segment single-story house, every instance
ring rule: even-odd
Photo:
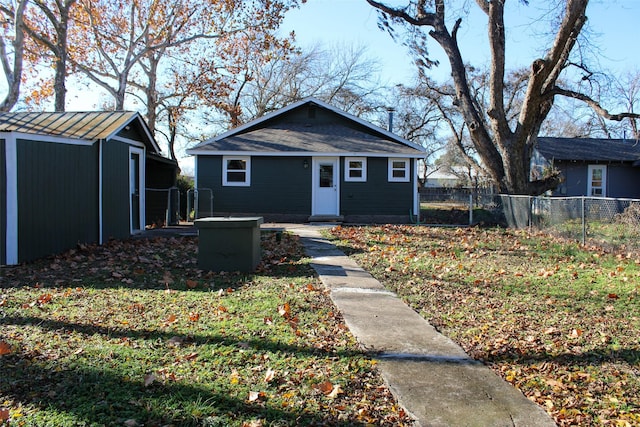
[[[125,238],[144,229],[146,221],[145,189],[150,176],[166,184],[175,182],[177,163],[158,158],[160,150],[143,118],[135,112],[80,112],[28,113],[0,113],[0,261],[0,265],[12,265],[59,253],[83,243],[102,243],[111,238]]]
[[[198,144],[186,152],[195,156],[195,185],[197,189],[210,189],[213,195],[214,215],[260,215],[266,220],[309,221],[343,220],[349,222],[404,222],[417,213],[419,205],[418,190],[417,160],[425,156],[423,148],[390,132],[314,98],[307,98]]]
[[[564,138],[539,137],[536,150],[534,151],[532,173],[542,175],[545,168],[552,166],[561,171],[565,181],[553,192],[553,196],[579,196],[625,198],[640,198],[640,141],[625,139]]]

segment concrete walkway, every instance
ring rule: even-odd
[[[312,259],[312,265],[330,291],[331,298],[343,315],[348,327],[364,348],[378,352],[379,367],[383,377],[402,406],[417,420],[416,425],[424,426],[556,426],[550,416],[516,389],[493,373],[488,367],[470,358],[460,346],[438,332],[426,321],[393,293],[384,289],[381,284],[352,260],[321,236],[322,226],[295,224],[264,224],[263,228],[284,228],[300,236],[307,253]]]

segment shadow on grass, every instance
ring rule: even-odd
[[[277,340],[271,340],[268,335],[263,338],[252,338],[244,337],[236,339],[233,335],[181,334],[175,331],[163,331],[151,329],[135,329],[130,326],[126,327],[109,327],[53,320],[31,316],[5,316],[0,318],[0,325],[27,326],[35,326],[53,332],[75,332],[89,337],[98,334],[104,337],[114,339],[139,339],[151,341],[159,340],[166,342],[173,340],[187,345],[192,344],[196,345],[215,344],[230,346],[240,346],[244,349],[252,349],[258,351],[276,352],[304,356],[324,356],[328,355],[342,357],[351,357],[357,355],[362,355],[366,353],[353,351],[336,351],[328,352],[318,348],[286,344]]]
[[[146,387],[141,379],[137,381],[105,368],[67,365],[51,369],[38,362],[29,362],[14,356],[4,357],[0,370],[0,394],[24,405],[34,406],[53,414],[48,425],[121,425],[128,420],[135,420],[137,425],[224,426],[244,420],[259,419],[266,420],[266,425],[351,426],[365,425],[357,420],[343,420],[334,415],[303,407],[298,404],[289,406],[271,404],[268,397],[251,402],[244,398],[245,391],[234,389],[230,386],[190,384],[172,380],[156,381]],[[266,387],[266,393],[277,393],[277,386]],[[26,410],[21,419],[28,424],[30,415]]]
[[[212,272],[200,270],[197,265],[197,236],[170,236],[138,237],[125,240],[112,240],[103,245],[81,245],[76,249],[51,257],[13,267],[3,268],[0,278],[0,288],[38,287],[43,288],[66,287],[81,287],[95,289],[122,288],[139,289],[164,289],[169,287],[173,290],[208,291],[228,288],[235,289],[251,281],[254,276],[289,278],[313,276],[313,270],[302,261],[305,257],[297,236],[285,233],[265,232],[261,239],[262,260],[254,273],[228,272]],[[198,284],[194,287],[188,285],[187,281]]]
[[[524,353],[508,351],[481,357],[482,361],[489,364],[496,363],[514,363],[526,365],[538,364],[542,362],[549,362],[566,366],[577,366],[600,365],[608,363],[627,363],[634,366],[640,365],[640,349],[636,348],[624,348],[616,350],[607,348],[601,348],[587,351],[580,353],[573,353],[551,354],[543,352]]]

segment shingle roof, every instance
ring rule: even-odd
[[[424,156],[424,149],[394,134],[340,110],[314,98],[307,98],[303,100],[206,141],[186,151],[188,154],[229,153],[259,153],[264,155],[322,153],[329,154],[348,153],[390,155],[402,155],[414,157]],[[312,120],[303,122],[286,119],[288,113],[308,105],[318,106],[336,117],[335,121],[320,120],[316,122]]]
[[[577,138],[561,138],[539,137],[537,149],[543,156],[549,160],[553,159],[558,160],[593,161],[627,161],[634,162],[640,160],[640,141],[635,140],[613,139]]]
[[[112,136],[139,115],[134,112],[22,112],[10,113],[0,113],[0,132],[21,132],[31,134],[45,135],[92,141],[100,139],[106,139]]]
[[[419,150],[369,133],[338,124],[300,125],[280,124],[265,128],[261,128],[237,135],[230,136],[220,140],[214,140],[198,148],[205,150],[228,152],[291,153],[339,153],[343,152],[356,153],[387,154],[423,154]]]

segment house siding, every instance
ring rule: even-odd
[[[638,184],[640,181],[640,168],[634,167],[628,164],[621,164],[617,165],[607,165],[607,196],[617,198],[640,198],[640,187]]]
[[[251,161],[251,179],[250,186],[245,187],[231,186],[222,186],[222,156],[197,156],[197,182],[198,188],[210,188],[214,193],[214,214],[237,213],[276,214],[311,215],[311,197],[310,193],[312,176],[311,168],[303,168],[304,160],[310,165],[311,157],[264,157],[252,156]]]
[[[97,151],[96,146],[88,146],[50,143],[24,139],[17,141],[18,201],[18,233],[19,237],[18,254],[18,262],[29,261],[75,247],[79,243],[90,243],[98,241],[98,225],[96,220],[98,207]]]
[[[111,140],[107,143],[103,144],[102,164],[103,182],[103,191],[102,195],[103,199],[103,239],[106,241],[111,238],[119,239],[129,237],[131,233],[130,225],[129,162],[129,145],[117,141]]]
[[[341,214],[345,216],[360,215],[403,215],[408,216],[413,207],[413,182],[415,178],[414,161],[409,162],[411,166],[410,173],[411,180],[407,182],[388,182],[388,158],[367,158],[367,182],[349,182],[344,180],[345,171],[342,169],[341,184]],[[341,158],[341,165],[344,165],[344,158]]]
[[[640,198],[640,188],[637,184],[640,180],[640,168],[634,167],[629,164],[617,163],[619,164],[605,163],[600,163],[607,166],[606,196],[616,198]],[[555,196],[587,196],[588,182],[588,168],[589,164],[598,164],[587,162],[557,162],[556,165],[561,172],[565,179],[564,183],[552,194]]]
[[[6,164],[6,155],[5,148],[6,144],[4,139],[0,139],[0,265],[6,265],[6,214],[7,216],[6,199],[7,195],[6,190],[7,185]]]

